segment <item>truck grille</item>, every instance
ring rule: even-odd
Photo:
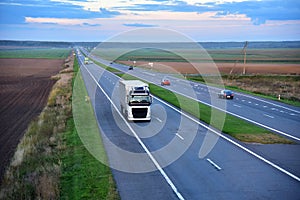
[[[147,114],[148,109],[146,108],[132,108],[132,113],[134,118],[144,118],[148,115]]]

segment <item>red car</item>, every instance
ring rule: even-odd
[[[162,86],[167,85],[169,86],[170,84],[170,80],[166,78],[163,78],[161,82],[161,84]]]

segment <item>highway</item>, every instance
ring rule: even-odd
[[[225,106],[221,103],[219,101],[217,94],[220,90],[219,88],[209,87],[207,85],[177,78],[169,75],[168,77],[171,81],[171,86],[167,86],[166,88],[172,91],[194,99],[202,103],[218,108],[223,111],[240,118],[250,122],[268,129],[275,133],[282,135],[298,142],[300,141],[300,108],[282,103],[253,96],[241,93],[235,92],[235,97],[233,101],[227,101]],[[97,61],[106,65],[112,67],[129,74],[140,78],[146,81],[159,85],[162,79],[167,74],[160,73],[139,68],[134,68],[134,70],[128,70],[128,66],[104,60],[98,57],[92,57]],[[192,88],[194,94],[191,94],[191,88]],[[213,100],[214,104],[211,103]],[[196,94],[196,97],[193,95]]]
[[[94,64],[85,65],[81,63],[81,72],[93,105],[95,109],[95,113],[109,160],[121,199],[297,199],[300,195],[300,178],[286,170],[244,147],[240,144],[222,135],[207,156],[199,158],[199,152],[203,145],[206,136],[216,137],[218,134],[204,124],[182,113],[159,99],[155,98],[152,105],[152,122],[143,122],[137,123],[127,122],[119,112],[118,89],[118,77]],[[244,106],[251,103],[245,102],[241,103],[235,103],[239,106]],[[144,73],[135,69],[131,73]],[[79,55],[79,61],[83,62],[83,57]],[[253,99],[251,104],[258,102]]]

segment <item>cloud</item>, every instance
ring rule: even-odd
[[[300,1],[296,0],[183,0],[25,0],[0,0],[0,19],[1,37],[10,38],[18,31],[21,38],[32,36],[29,34],[23,34],[23,30],[30,31],[35,31],[42,30],[41,37],[45,37],[48,30],[50,38],[55,35],[59,36],[58,30],[64,29],[66,34],[74,31],[73,35],[80,35],[80,40],[83,35],[90,35],[94,31],[95,37],[109,37],[110,35],[129,30],[136,27],[158,27],[172,29],[183,32],[197,38],[209,40],[217,38],[227,40],[242,40],[241,38],[251,39],[262,38],[282,38],[285,40],[289,38],[295,38],[299,40],[300,14]],[[90,34],[86,34],[88,29]],[[264,34],[268,35],[263,37]]]
[[[70,5],[74,5],[83,8],[83,10],[87,11],[96,12],[100,12],[98,11],[102,8],[102,4],[101,1],[97,0],[88,0],[84,1],[80,0],[49,0],[52,2],[61,3]]]
[[[110,11],[105,8],[98,8],[97,12],[89,10],[85,10],[82,6],[71,3],[66,3],[63,1],[56,1],[42,0],[44,1],[30,0],[23,1],[21,0],[16,0],[12,2],[7,0],[3,0],[0,4],[0,24],[11,24],[9,23],[20,24],[25,23],[25,17],[37,17],[42,18],[40,17],[49,18],[66,18],[75,19],[79,18],[83,19],[98,18],[111,18],[117,16],[122,14],[117,11]]]
[[[172,13],[181,12],[195,12],[200,13],[215,12],[219,13],[215,17],[222,17],[223,19],[227,16],[240,15],[244,15],[250,18],[253,24],[256,25],[264,24],[268,20],[300,20],[300,1],[296,0],[284,0],[286,1],[278,0],[226,0],[220,1],[206,0],[200,2],[196,0],[175,0],[171,1],[161,0],[153,0],[151,1],[129,1],[126,5],[118,4],[114,6],[108,7],[113,10],[130,11],[134,13],[166,11]],[[179,15],[178,19],[182,18]]]
[[[158,27],[158,25],[147,24],[139,23],[134,23],[130,24],[123,24],[124,26],[133,27]]]
[[[121,15],[121,13],[117,11],[110,11],[104,8],[100,8],[100,10],[99,10],[101,14],[101,17],[103,17],[107,18],[119,15]]]
[[[94,24],[86,23],[87,22],[81,24],[85,26],[98,27],[102,25],[100,24]]]
[[[235,18],[240,19],[242,15],[256,25],[264,24],[269,20],[300,20],[300,1],[296,0],[233,0],[223,0],[221,1],[207,0],[200,1],[196,0],[139,0],[132,1],[116,0],[111,1],[105,0],[101,1],[97,0],[27,0],[25,4],[22,0],[9,1],[11,0],[2,0],[0,4],[0,24],[11,23],[25,23],[24,16],[36,18],[68,18],[73,19],[112,18],[135,18],[136,21],[147,16],[153,16],[155,20],[165,19],[169,16],[170,20],[180,19],[191,20],[188,16],[195,16],[194,13],[198,14],[197,20],[201,20],[200,15],[207,13],[216,13],[215,16],[210,16],[210,19],[215,20],[217,19],[222,20]],[[186,13],[192,13],[190,15]]]
[[[66,26],[81,26],[98,27],[102,24],[98,23],[96,23],[102,19],[78,19],[60,18],[41,18],[25,17],[25,19],[26,23],[33,24],[54,24]]]
[[[213,9],[219,10],[219,15],[223,15],[236,14],[243,14],[250,18],[253,24],[256,25],[265,24],[267,20],[300,20],[300,2],[296,0],[284,0],[286,1],[278,0],[273,0],[257,1],[253,0],[251,1],[234,2],[230,3],[214,4]]]

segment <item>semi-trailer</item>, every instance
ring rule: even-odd
[[[119,84],[120,106],[122,114],[129,120],[132,121],[139,121],[137,120],[150,121],[151,119],[151,111],[150,106],[152,102],[152,97],[150,93],[148,84],[143,82],[139,80],[121,80],[120,79]]]
[[[84,64],[89,64],[89,59],[90,58],[86,57],[84,59]]]

